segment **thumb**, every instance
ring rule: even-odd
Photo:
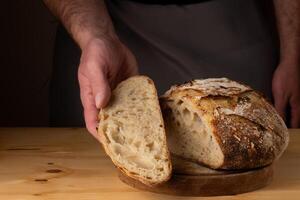
[[[90,82],[94,98],[96,107],[99,109],[105,107],[110,99],[111,91],[109,84],[109,81],[107,80],[106,73],[100,68],[98,66],[90,76]]]

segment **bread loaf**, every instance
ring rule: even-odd
[[[172,169],[169,153],[166,142],[166,138],[164,124],[159,104],[156,90],[153,81],[147,77],[143,76],[135,76],[120,83],[112,93],[111,99],[107,107],[101,110],[99,114],[99,123],[98,132],[99,138],[106,152],[110,157],[113,162],[123,173],[148,185],[155,185],[166,181],[170,178]]]
[[[215,79],[195,80],[185,84],[173,86],[161,98],[161,103],[167,131],[167,137],[170,151],[176,155],[199,162],[215,169],[248,169],[260,167],[271,164],[274,160],[280,156],[287,146],[289,138],[287,127],[284,122],[273,107],[259,94],[249,87],[230,80],[225,78]]]

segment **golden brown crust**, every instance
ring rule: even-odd
[[[222,166],[217,167],[224,169],[240,169],[261,167],[269,164],[280,156],[287,146],[289,138],[287,129],[283,121],[274,108],[260,95],[249,87],[230,80],[225,78],[213,79],[197,80],[178,86],[174,86],[162,96],[162,101],[165,102],[169,100],[180,99],[191,105],[193,111],[199,114],[206,124],[212,131],[221,148],[224,155],[224,160]]]
[[[219,168],[226,169],[248,169],[255,168],[267,165],[271,163],[275,159],[274,149],[266,146],[264,146],[264,140],[263,136],[266,130],[249,120],[245,118],[238,116],[234,115],[226,116],[222,115],[212,121],[212,125],[214,128],[214,133],[222,150],[224,153],[224,160],[223,165]]]

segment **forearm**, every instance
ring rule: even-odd
[[[300,0],[274,0],[275,11],[278,31],[280,40],[280,60],[286,62],[296,63],[300,63],[300,54],[299,56],[300,48]]]
[[[52,12],[56,16],[57,16],[71,35],[82,49],[90,40],[94,38],[113,39],[116,37],[111,19],[106,8],[104,0],[44,0],[44,2]]]

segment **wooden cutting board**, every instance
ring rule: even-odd
[[[203,166],[178,158],[174,157],[172,158],[173,170],[173,175],[169,181],[159,185],[151,187],[141,183],[138,181],[125,175],[120,170],[118,174],[121,181],[135,188],[152,192],[172,195],[187,196],[207,196],[230,195],[238,194],[253,191],[261,188],[269,184],[273,177],[273,167],[272,165],[257,169],[244,171],[235,171],[213,170]]]

